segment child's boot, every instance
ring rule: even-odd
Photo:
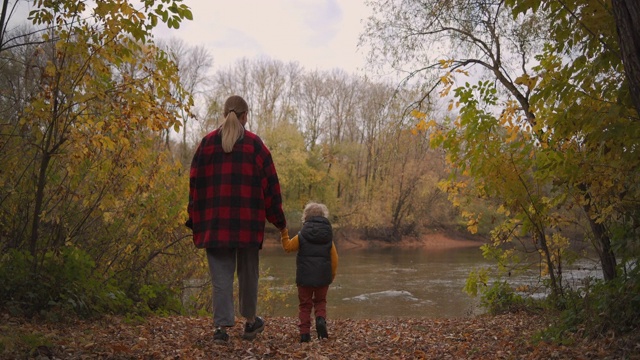
[[[316,328],[319,340],[320,339],[327,339],[328,337],[327,327],[326,322],[324,318],[319,316],[320,317],[316,317]]]
[[[309,333],[305,333],[307,334],[301,334],[300,337],[300,342],[302,343],[306,342],[310,342],[311,338]]]

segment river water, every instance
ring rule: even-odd
[[[471,297],[462,291],[469,273],[482,267],[493,265],[483,258],[480,250],[476,247],[449,249],[395,248],[373,249],[347,249],[339,252],[339,263],[336,279],[329,289],[327,307],[328,317],[337,318],[367,319],[408,317],[443,318],[465,317],[482,313],[478,299]],[[261,251],[262,289],[267,289],[273,296],[258,306],[264,315],[297,317],[297,293],[295,285],[295,253],[287,254],[280,248],[266,248]],[[601,278],[597,264],[584,260],[564,270],[565,283],[572,282],[573,287],[586,277]],[[532,288],[541,287],[537,271],[532,271],[527,274],[510,277],[509,281],[514,287],[525,285]]]
[[[336,279],[329,289],[327,306],[328,316],[335,318],[345,318],[362,319],[408,317],[448,318],[468,316],[479,312],[476,299],[470,297],[462,290],[470,271],[488,264],[483,258],[478,248],[470,248],[439,250],[387,248],[383,249],[348,249],[339,252],[339,264]],[[295,253],[287,254],[280,248],[264,248],[261,255],[261,264],[264,274],[261,280],[272,292],[284,299],[272,298],[266,306],[271,316],[297,316],[297,294],[295,284]]]

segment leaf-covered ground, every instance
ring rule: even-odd
[[[561,346],[532,340],[537,331],[547,326],[543,317],[524,313],[457,319],[409,319],[375,320],[329,319],[328,323],[330,336],[328,340],[313,339],[311,343],[299,344],[295,318],[266,318],[266,330],[253,341],[241,340],[242,323],[238,322],[230,331],[231,339],[227,345],[215,345],[212,340],[212,319],[202,317],[196,318],[179,316],[150,318],[137,323],[126,322],[121,318],[104,318],[97,321],[56,323],[34,322],[3,315],[0,327],[0,355],[2,359],[36,358],[41,359],[640,359],[640,343],[637,337],[618,338],[613,336],[605,336],[595,339],[577,339],[570,345]]]

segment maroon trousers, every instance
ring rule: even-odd
[[[320,287],[314,287],[298,286],[299,310],[299,325],[300,334],[309,334],[311,327],[311,312],[313,308],[315,312],[315,317],[322,317],[326,319],[326,298],[329,286]]]

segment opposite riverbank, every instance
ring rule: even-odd
[[[334,234],[334,240],[338,250],[361,248],[359,249],[370,248],[401,247],[406,248],[420,248],[438,250],[442,250],[469,247],[479,247],[486,242],[481,238],[454,232],[436,232],[422,235],[418,237],[405,237],[401,240],[396,242],[391,242],[379,240],[366,240],[363,235],[353,231],[339,231]],[[264,247],[280,247],[280,241],[279,234],[267,233],[265,236]],[[294,236],[296,232],[291,231],[290,236]]]

